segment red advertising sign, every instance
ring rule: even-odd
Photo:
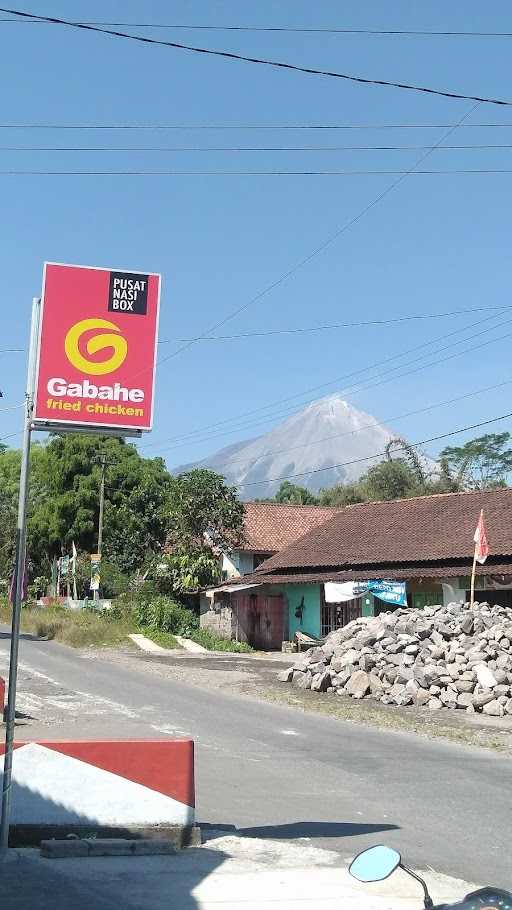
[[[45,263],[41,310],[38,363],[36,377],[34,421],[38,426],[51,424],[147,430],[152,426],[156,348],[159,306],[160,276],[155,274]]]

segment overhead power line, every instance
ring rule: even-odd
[[[512,305],[497,305],[495,306],[480,307],[430,314],[414,314],[379,320],[369,320],[353,322],[337,323],[308,327],[292,327],[269,330],[257,330],[222,336],[208,336],[198,340],[205,342],[213,342],[235,340],[246,338],[274,336],[275,335],[311,333],[341,329],[391,325],[411,321],[453,317],[477,312],[493,310],[500,312],[512,309]],[[165,339],[159,340],[158,344],[183,343],[193,340],[189,338],[182,339]]]
[[[311,475],[372,460],[386,456],[386,451],[384,451],[368,456],[341,463],[326,466],[308,471],[299,472],[274,478],[269,478],[265,480],[237,483],[237,487],[257,486],[292,479],[296,477]],[[484,421],[463,427],[453,431],[428,438],[415,443],[408,443],[407,446],[398,446],[394,448],[394,454],[398,451],[406,451],[411,448],[417,448],[424,445],[489,425],[508,418],[512,418],[512,412]]]
[[[310,34],[367,35],[398,37],[427,37],[512,38],[512,33],[506,32],[476,31],[445,31],[423,30],[385,29],[366,29],[350,27],[332,26],[305,27],[295,26],[235,25],[190,24],[178,23],[81,20],[76,25],[109,27],[187,30],[233,32],[291,33]],[[37,24],[53,24],[52,20],[10,18],[0,18],[0,23]]]
[[[512,123],[507,123],[411,124],[260,124],[166,124],[159,123],[147,124],[79,124],[45,123],[0,123],[0,129],[49,130],[104,130],[108,131],[125,130],[252,130],[306,130],[310,131],[321,130],[381,130],[426,129],[481,128],[512,128]]]
[[[512,332],[501,336],[487,340],[478,344],[473,344],[469,347],[432,361],[422,363],[418,366],[393,375],[389,375],[409,364],[403,364],[387,370],[380,376],[373,377],[373,380],[366,385],[360,382],[341,389],[339,394],[345,394],[350,391],[353,395],[372,388],[379,387],[383,385],[439,365],[443,365],[448,361],[465,355],[495,343],[512,337]],[[245,426],[240,426],[200,439],[187,440],[159,450],[166,451],[192,443],[200,444],[222,436],[230,436],[234,432],[238,432],[252,428],[257,424],[273,422],[278,418],[284,416],[292,416],[297,413],[297,405],[280,414],[268,415],[262,419],[249,421]],[[299,410],[316,400],[312,399],[304,403]],[[484,334],[483,332],[469,338]]]
[[[498,315],[508,310],[512,309],[512,305],[490,305],[492,306],[475,307],[437,313],[415,314],[399,316],[388,319],[370,320],[353,322],[337,323],[306,327],[291,327],[269,330],[256,330],[221,336],[210,336],[200,339],[200,341],[211,342],[226,341],[257,337],[264,337],[278,335],[312,333],[342,329],[392,325],[412,321],[445,318],[451,318],[472,313],[494,311]],[[157,344],[181,343],[190,342],[191,338],[176,339],[159,339]],[[0,349],[0,353],[24,353],[26,349],[18,348]]]
[[[401,175],[389,185],[357,213],[346,221],[309,253],[294,264],[286,271],[243,304],[237,307],[220,320],[192,339],[158,361],[159,365],[177,356],[188,349],[195,343],[223,326],[241,313],[246,311],[286,281],[328,248],[345,233],[349,230],[394,190],[399,187],[410,173],[411,173],[433,154],[434,149],[430,149],[417,159],[406,174]],[[479,106],[478,103],[471,106],[452,127],[440,137],[435,147],[439,146],[453,134],[457,128],[469,118]],[[136,378],[140,373],[131,378]]]
[[[248,32],[359,35],[369,35],[399,37],[442,37],[497,38],[512,38],[512,33],[506,32],[476,31],[450,31],[387,29],[366,29],[350,27],[332,26],[303,27],[297,26],[237,25],[187,24],[181,23],[108,21],[94,20],[80,20],[76,25],[110,27],[211,31],[232,32]],[[0,23],[35,24],[53,24],[52,20],[9,18],[0,18]]]
[[[202,435],[209,430],[216,430],[229,424],[229,433],[243,429],[247,429],[247,419],[280,406],[295,402],[302,408],[316,399],[317,393],[358,376],[367,375],[370,370],[380,369],[379,373],[368,379],[373,381],[389,374],[392,370],[401,369],[410,363],[401,364],[396,367],[382,371],[381,366],[418,352],[433,345],[491,321],[501,314],[498,313],[464,327],[423,342],[397,354],[393,354],[372,364],[367,364],[363,367],[314,386],[304,389],[300,392],[268,403],[249,410],[233,417],[229,417],[179,436],[171,438],[172,443],[184,441],[195,442],[198,435]],[[456,342],[452,342],[436,351],[431,352],[434,356],[459,344],[467,342],[488,332],[500,328],[509,322],[505,321],[469,336]],[[266,414],[263,423],[283,415],[281,414]],[[314,393],[315,397],[299,404],[297,400]],[[146,448],[162,444],[159,442],[152,442],[145,445]],[[353,388],[357,383],[350,386],[345,386],[341,392],[346,392]],[[473,345],[468,351],[475,350],[477,346]],[[240,421],[245,421],[244,426],[240,426]],[[249,420],[249,425],[254,422]]]
[[[212,177],[283,177],[338,176],[342,177],[361,176],[395,176],[400,175],[407,176],[413,174],[417,176],[427,175],[432,176],[469,175],[506,175],[512,173],[512,168],[475,168],[473,169],[428,170],[369,170],[284,170],[251,171],[233,170],[229,171],[213,170],[204,171],[196,170],[63,170],[0,170],[0,176],[47,176],[74,177],[78,176],[161,177],[207,176]]]
[[[24,406],[25,402],[22,402],[19,404],[6,407],[2,407],[0,408],[0,412],[6,412],[16,410]]]
[[[161,46],[211,56],[307,74],[339,79],[355,83],[389,87],[459,100],[475,101],[481,103],[503,106],[512,106],[512,101],[484,96],[466,94],[389,80],[384,80],[303,66],[286,62],[254,57],[221,50],[217,50],[128,33],[113,29],[55,17],[37,15],[30,12],[0,7],[0,12],[24,18],[102,34],[109,36],[156,46]]]
[[[330,146],[316,146],[312,145],[304,146],[0,146],[0,152],[59,152],[66,153],[70,152],[91,153],[134,152],[183,153],[227,153],[314,152],[376,151],[380,152],[436,150],[440,151],[471,150],[512,150],[512,144],[467,144],[465,145],[445,145],[440,147],[429,145],[414,145],[356,146],[352,145]]]
[[[287,448],[267,451],[256,457],[251,462],[251,467],[267,458],[319,445],[324,443],[354,435],[369,429],[373,429],[389,422],[396,422],[414,416],[427,413],[438,408],[454,404],[503,387],[512,384],[512,378],[503,382],[454,397],[450,399],[428,405],[422,408],[407,412],[403,414],[386,417],[381,420],[375,420],[371,423],[346,431],[295,445]],[[247,462],[247,456],[229,458],[224,462],[215,462],[215,469],[226,467],[241,462]],[[198,465],[207,462],[211,459],[207,457],[197,462]]]

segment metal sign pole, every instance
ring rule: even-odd
[[[38,340],[40,298],[33,298],[27,378],[26,407],[20,476],[16,541],[15,570],[15,594],[13,608],[9,670],[8,702],[7,707],[2,798],[2,807],[0,827],[0,855],[6,853],[8,847],[11,798],[12,764],[16,709],[16,696],[20,623],[25,573],[26,553],[26,523],[29,467],[35,370]]]

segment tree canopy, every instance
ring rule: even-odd
[[[100,466],[99,455],[105,453],[110,463],[107,468],[105,490],[104,534],[103,550],[105,557],[113,560],[122,572],[132,572],[164,544],[167,530],[168,497],[171,478],[162,460],[142,458],[134,447],[118,439],[75,434],[53,436],[46,445],[36,444],[32,446],[28,517],[28,545],[30,575],[48,575],[53,558],[69,551],[73,541],[78,549],[90,553],[96,551],[99,507]],[[1,565],[3,577],[11,571],[20,462],[20,453],[16,449],[0,452],[0,513],[4,519],[0,533],[0,553],[8,553]]]
[[[275,501],[285,504],[299,504],[303,505],[318,504],[318,497],[316,496],[306,488],[302,486],[294,484],[288,481],[281,482],[281,484],[275,496]]]
[[[227,485],[223,477],[211,470],[197,468],[190,471],[171,478],[169,493],[169,542],[174,549],[201,550],[205,547],[215,553],[228,551],[241,541],[244,517],[244,506],[238,499],[235,488]]]
[[[506,448],[511,439],[511,435],[508,431],[498,434],[486,434],[469,441],[460,447],[446,447],[441,453],[440,459],[441,469],[448,481],[468,490],[485,490],[507,485],[507,479],[512,469],[512,448]]]

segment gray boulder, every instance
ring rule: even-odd
[[[494,699],[483,706],[483,712],[487,715],[500,717],[504,715],[504,709],[498,700]]]
[[[475,666],[475,671],[479,685],[486,689],[494,688],[498,682],[495,676],[485,663],[480,663]]]
[[[363,698],[370,692],[370,686],[369,675],[363,670],[358,670],[353,673],[345,687],[348,694],[357,699]]]
[[[300,689],[310,689],[312,681],[312,674],[307,671],[303,673],[294,673],[292,681],[293,685]]]
[[[325,692],[330,685],[331,681],[331,674],[329,670],[325,670],[316,674],[313,678],[311,685],[311,690],[319,692]]]

